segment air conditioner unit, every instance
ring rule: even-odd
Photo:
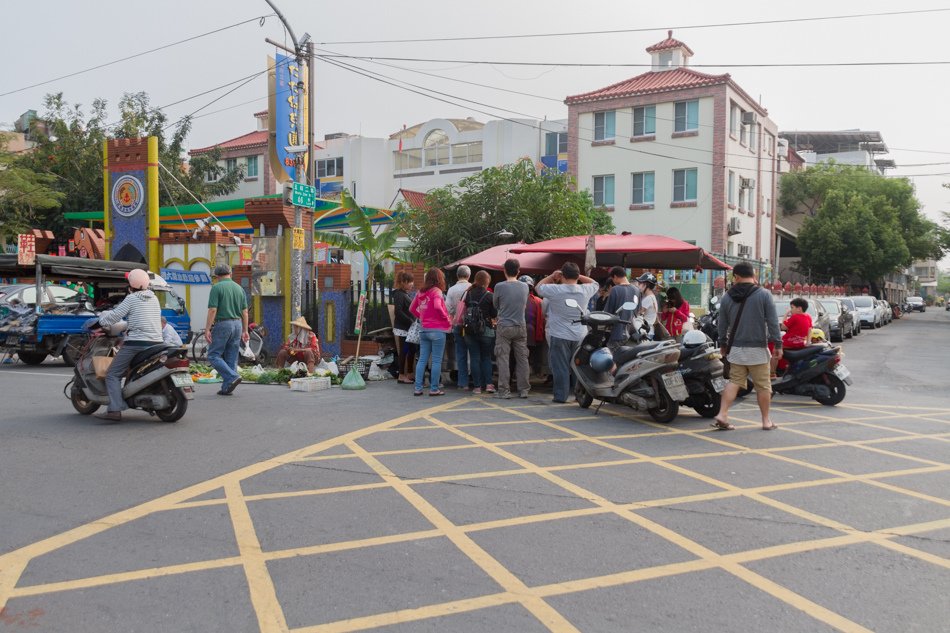
[[[750,257],[752,253],[752,246],[740,245],[738,251],[739,257]]]
[[[748,178],[740,177],[740,189],[754,189],[756,184],[754,178]]]
[[[743,112],[741,116],[741,123],[744,125],[749,125],[757,123],[757,117],[755,112]]]
[[[788,159],[789,149],[789,143],[787,139],[780,138],[777,142],[778,147],[777,152],[778,156],[784,158]]]
[[[728,225],[728,232],[729,236],[734,235],[741,233],[741,225],[739,217],[734,217],[730,219]]]

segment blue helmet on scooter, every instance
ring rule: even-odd
[[[605,347],[594,351],[591,355],[590,360],[590,365],[593,370],[599,372],[607,372],[611,370],[614,365],[614,360],[611,351]]]

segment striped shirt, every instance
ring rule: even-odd
[[[163,343],[163,338],[161,320],[161,308],[158,300],[151,290],[132,292],[117,306],[112,310],[104,312],[99,315],[99,323],[105,326],[111,326],[124,319],[128,322],[128,328],[125,337],[127,341],[142,341],[158,343]]]

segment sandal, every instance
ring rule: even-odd
[[[771,431],[776,429],[779,427],[775,423],[771,423],[770,426],[766,427],[762,427],[763,432],[764,431]]]
[[[445,395],[445,391],[441,390],[435,391],[431,391],[429,392],[429,396],[440,396]]]
[[[423,394],[423,392],[421,391],[414,391],[414,396],[422,396]]]
[[[727,431],[730,430],[735,430],[734,426],[727,422],[716,419],[710,426],[717,430]]]

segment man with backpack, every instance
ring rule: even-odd
[[[536,291],[539,296],[548,300],[548,310],[547,331],[549,342],[549,359],[553,379],[554,403],[566,403],[572,389],[573,376],[570,366],[572,357],[579,343],[587,335],[587,327],[577,321],[580,314],[577,308],[570,307],[565,303],[567,299],[574,299],[583,308],[598,292],[599,286],[592,278],[581,275],[577,264],[568,261],[559,270],[537,282]]]

